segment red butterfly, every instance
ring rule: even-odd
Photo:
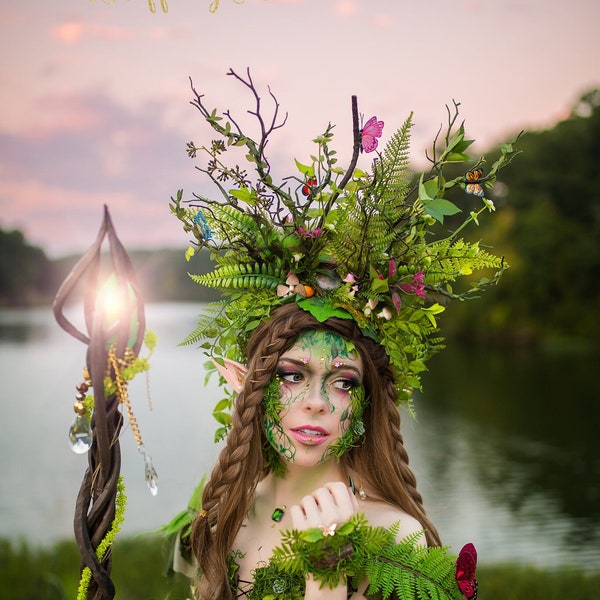
[[[384,124],[384,121],[377,121],[376,115],[369,119],[361,130],[361,138],[362,150],[367,153],[373,151],[377,148],[378,142],[377,138],[381,137]]]
[[[484,190],[483,186],[479,183],[479,179],[483,176],[483,169],[479,168],[466,172],[466,177],[467,183],[465,187],[465,191],[470,194],[480,197],[484,197]]]
[[[312,194],[317,186],[317,181],[316,177],[310,177],[302,187],[302,193],[304,196],[308,196]]]
[[[477,597],[478,585],[475,574],[477,559],[477,553],[473,543],[467,543],[460,551],[456,563],[456,581],[461,592],[467,600],[476,600]]]

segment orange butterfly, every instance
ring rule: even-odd
[[[465,185],[465,189],[466,193],[474,195],[480,197],[484,197],[484,188],[479,181],[483,174],[483,168],[476,168],[466,173],[467,184]]]

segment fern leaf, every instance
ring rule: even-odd
[[[392,220],[398,220],[404,210],[405,197],[409,187],[410,179],[409,167],[410,159],[410,129],[412,125],[412,112],[407,118],[401,128],[396,131],[386,145],[381,162],[375,166],[375,175],[380,201],[386,210],[390,211]]]
[[[244,263],[236,263],[222,266],[207,274],[191,276],[194,281],[205,286],[224,290],[228,291],[232,289],[254,289],[258,288],[275,290],[280,283],[285,280],[285,274],[272,265],[255,263],[254,264]]]

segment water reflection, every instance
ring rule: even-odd
[[[549,526],[553,514],[557,519],[554,534],[569,551],[589,551],[597,562],[600,554],[600,447],[597,442],[597,424],[600,410],[594,398],[596,361],[594,357],[546,356],[508,352],[482,352],[478,350],[456,349],[434,358],[425,382],[425,394],[419,401],[420,409],[426,412],[427,424],[436,430],[437,456],[433,462],[434,476],[443,482],[457,456],[456,437],[464,442],[467,458],[461,463],[471,465],[472,475],[479,483],[480,491],[491,503],[507,508],[518,518],[518,522],[532,524],[540,528]]]
[[[599,411],[595,398],[597,362],[592,358],[534,356],[509,352],[471,350],[454,346],[433,359],[424,382],[424,393],[416,400],[417,422],[404,415],[403,429],[407,447],[428,510],[445,543],[457,551],[467,540],[476,543],[482,562],[517,560],[547,566],[575,564],[591,567],[600,563],[600,446],[595,442]],[[67,431],[73,419],[74,386],[80,379],[86,346],[64,334],[55,323],[50,308],[30,311],[0,311],[0,481],[0,534],[44,544],[70,536],[74,502],[87,459],[72,453],[67,444]],[[199,309],[197,305],[163,304],[148,306],[148,322],[159,338],[149,374],[153,408],[149,411],[144,378],[132,382],[130,393],[147,448],[152,454],[161,481],[158,497],[150,496],[143,478],[143,466],[129,430],[122,435],[123,467],[129,504],[123,532],[124,536],[158,528],[186,506],[194,486],[214,462],[218,450],[211,441],[215,426],[211,413],[218,391],[204,386],[203,355],[196,349],[177,345],[194,327]]]

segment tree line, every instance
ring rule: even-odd
[[[495,253],[503,255],[510,266],[498,285],[488,289],[481,300],[450,304],[444,324],[444,334],[491,340],[505,340],[527,344],[575,341],[594,343],[600,341],[600,147],[600,88],[582,94],[568,117],[547,130],[526,132],[519,137],[517,147],[522,153],[503,171],[491,194],[498,212],[488,223],[484,219],[472,235],[480,236],[492,245]],[[41,249],[30,245],[19,231],[0,230],[0,306],[29,306],[49,303],[78,257],[50,260]],[[149,301],[204,301],[216,299],[215,293],[201,288],[190,280],[187,272],[198,273],[209,271],[209,257],[202,252],[187,263],[183,257],[183,250],[158,250],[154,251],[132,251],[131,255],[145,299]],[[472,198],[453,199],[466,212]],[[490,165],[496,157],[493,151],[486,154]]]

